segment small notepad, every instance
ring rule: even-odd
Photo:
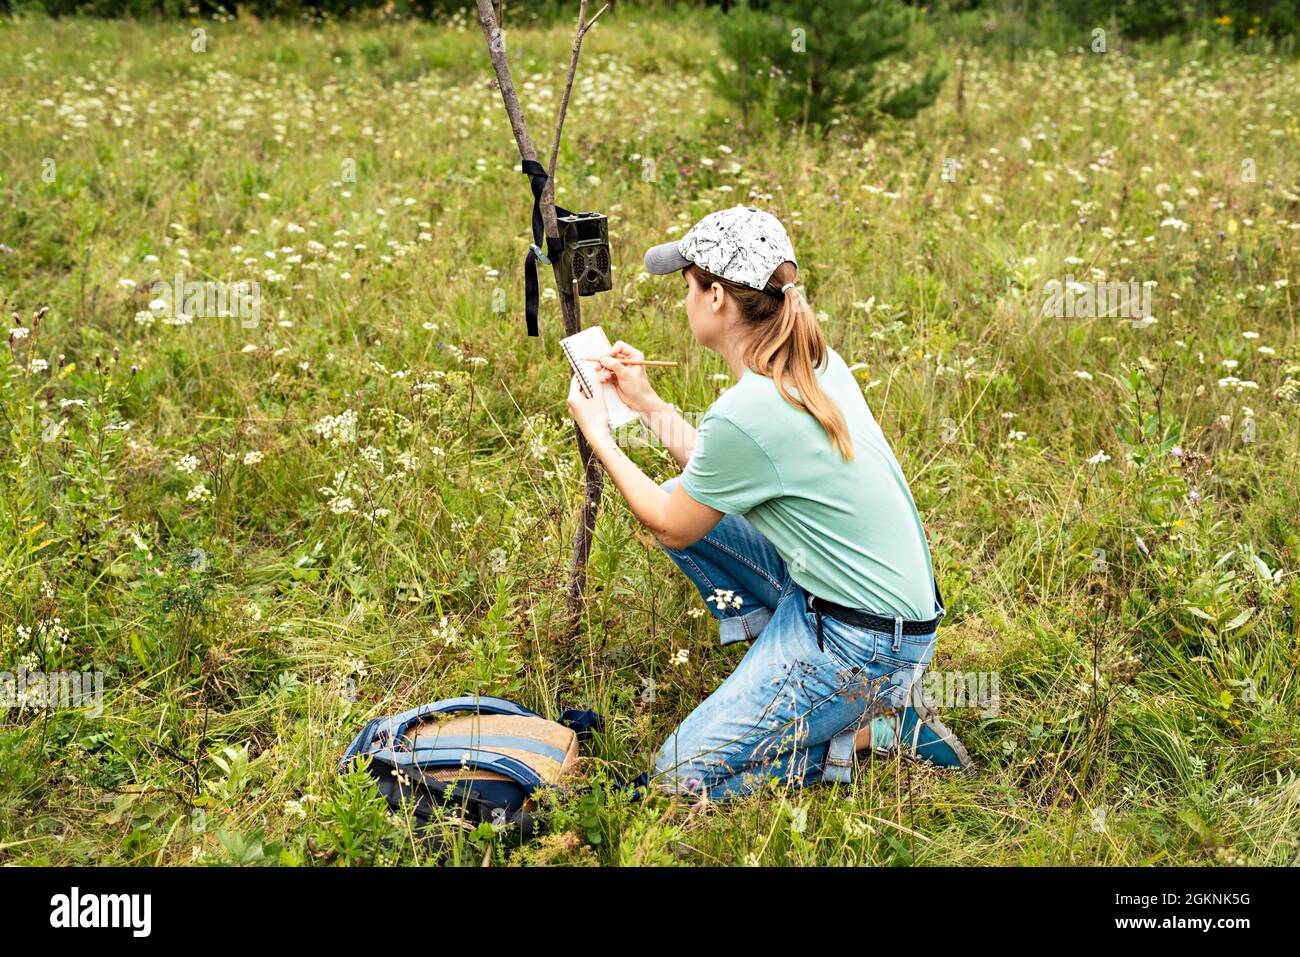
[[[586,388],[588,394],[592,395],[598,382],[596,375],[599,363],[584,361],[582,357],[603,355],[609,351],[611,344],[600,326],[591,326],[574,335],[562,339],[560,344],[574,372]],[[612,383],[604,383],[602,387],[611,429],[619,428],[638,418],[638,413],[626,406]]]

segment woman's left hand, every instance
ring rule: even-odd
[[[598,386],[593,390],[594,394],[590,399],[584,395],[580,381],[576,375],[572,377],[568,399],[568,407],[571,415],[590,444],[610,434],[608,413],[602,388]]]

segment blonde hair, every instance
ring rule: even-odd
[[[828,347],[820,326],[809,304],[794,286],[783,292],[782,287],[797,281],[797,268],[793,262],[785,261],[773,272],[765,288],[760,290],[741,285],[710,273],[691,263],[683,271],[704,290],[716,282],[735,298],[746,329],[747,339],[743,360],[746,365],[772,378],[783,398],[793,406],[812,415],[825,430],[831,443],[846,461],[855,457],[849,430],[840,408],[818,385],[814,370],[825,362],[828,356]],[[799,391],[797,396],[790,392],[791,384]]]

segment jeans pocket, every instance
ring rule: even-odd
[[[843,667],[855,670],[866,670],[876,659],[881,639],[888,642],[889,638],[881,633],[857,627],[826,615],[821,615],[821,623],[824,651],[818,648],[818,653],[824,653]],[[817,622],[817,612],[805,609],[805,619],[816,644]]]

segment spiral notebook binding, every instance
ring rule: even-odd
[[[586,397],[590,398],[594,396],[594,387],[588,379],[580,361],[576,358],[567,342],[561,341],[561,346],[567,357],[574,372],[579,378],[583,386]]]

